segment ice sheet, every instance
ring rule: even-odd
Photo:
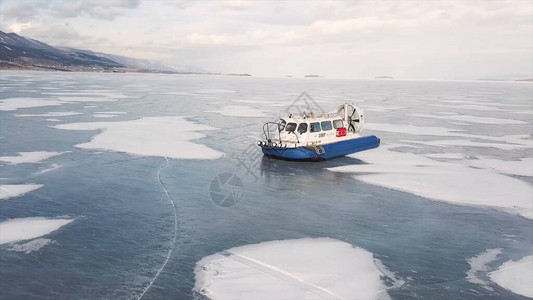
[[[27,193],[42,187],[44,185],[40,184],[18,184],[14,185],[0,185],[0,200],[3,200],[15,197],[21,196]]]
[[[48,158],[62,154],[61,152],[34,151],[36,152],[19,152],[17,156],[4,156],[0,157],[0,161],[5,162],[9,164],[32,163],[37,163]]]
[[[61,91],[51,91],[43,92],[42,94],[48,95],[59,96],[87,96],[85,97],[94,96],[105,96],[111,94],[117,94],[113,92],[108,90],[106,91],[84,90],[63,90]]]
[[[524,145],[505,143],[498,143],[476,142],[468,140],[440,140],[426,141],[404,140],[400,140],[400,142],[409,143],[441,147],[453,146],[472,147],[479,147],[486,148],[490,147],[505,150],[525,149],[530,148],[530,146]]]
[[[270,101],[267,100],[262,97],[257,98],[253,97],[252,97],[248,99],[239,99],[231,100],[234,102],[251,104],[266,105],[272,104],[272,103],[276,104],[276,102]]]
[[[82,113],[71,111],[67,112],[52,112],[41,114],[16,114],[13,116],[20,117],[59,117],[76,115],[80,115]]]
[[[365,128],[371,130],[400,133],[415,135],[438,136],[465,136],[469,137],[470,135],[462,133],[459,133],[463,130],[455,130],[442,127],[438,127],[418,126],[402,124],[376,123],[365,123]]]
[[[369,183],[410,193],[431,199],[462,205],[484,206],[491,207],[509,213],[520,215],[533,220],[533,187],[526,182],[485,169],[476,169],[459,164],[439,162],[420,155],[390,151],[386,146],[370,151],[357,153],[352,156],[369,164],[351,165],[329,168],[330,171],[339,172],[353,173],[356,179]]]
[[[30,98],[9,98],[7,99],[0,100],[0,111],[13,111],[22,108],[42,107],[45,106],[55,106],[63,104],[63,102],[55,100],[44,99]]]
[[[474,139],[479,139],[524,145],[524,146],[533,147],[533,142],[527,134],[499,136],[498,137],[492,136],[468,134],[462,130],[452,129],[441,127],[417,126],[412,125],[400,124],[378,123],[365,123],[365,128],[372,130],[406,134],[420,136],[435,136],[460,137]]]
[[[9,251],[24,252],[28,254],[29,253],[40,250],[43,247],[53,242],[49,239],[40,238],[38,239],[32,240],[28,242],[19,244],[12,244],[10,248],[8,248]]]
[[[390,111],[394,111],[398,110],[403,109],[403,107],[395,106],[391,105],[387,106],[367,105],[365,105],[364,108],[365,111],[385,112]]]
[[[73,91],[51,92],[45,92],[42,94],[54,96],[61,98],[67,99],[73,97],[75,102],[78,102],[78,99],[87,98],[106,99],[120,99],[129,98],[129,97],[120,92],[108,91],[100,91],[87,90],[83,91]],[[84,100],[80,100],[83,102]]]
[[[106,102],[115,101],[118,100],[114,98],[98,97],[91,96],[83,97],[73,96],[71,97],[58,97],[59,100],[65,102]]]
[[[479,105],[487,106],[506,107],[527,107],[527,105],[515,104],[504,103],[500,103],[481,101],[471,101],[465,100],[461,99],[463,100],[448,100],[442,101],[448,103],[466,104]]]
[[[63,218],[59,219],[49,219],[41,217],[32,217],[30,218],[23,218],[11,219],[0,223],[0,244],[12,243],[18,241],[33,239],[39,237],[46,235],[73,221],[73,219],[67,219]]]
[[[481,285],[488,290],[492,290],[488,283],[480,277],[480,272],[488,272],[488,264],[496,260],[498,255],[502,253],[502,248],[497,248],[495,249],[488,249],[482,253],[478,255],[467,260],[471,268],[467,272],[467,281],[472,283]]]
[[[489,276],[493,281],[502,287],[511,291],[514,293],[533,298],[533,255],[529,255],[517,261],[508,261],[501,265],[498,270],[490,273]]]
[[[266,113],[258,109],[251,107],[247,106],[233,105],[228,105],[230,106],[225,106],[215,111],[207,111],[212,113],[216,113],[227,116],[248,117],[264,117],[268,116]]]
[[[428,106],[447,108],[461,110],[465,110],[486,111],[501,111],[501,109],[497,107],[484,105],[474,104],[451,105],[442,104],[431,104]]]
[[[304,239],[267,242],[233,248],[204,258],[196,263],[195,274],[196,281],[194,290],[212,299],[388,299],[387,287],[379,277],[386,276],[377,265],[372,253],[344,242],[328,238],[320,238],[316,239],[304,238]]]
[[[494,118],[486,117],[480,117],[468,115],[451,115],[441,116],[433,114],[409,114],[408,116],[438,119],[460,121],[472,123],[485,124],[505,125],[514,124],[527,124],[527,122],[519,120],[507,119]]]
[[[218,129],[206,125],[198,124],[186,120],[182,117],[173,116],[171,117],[145,117],[137,120],[118,122],[97,122],[64,124],[51,126],[55,128],[69,130],[102,130],[99,134],[93,137],[90,142],[76,145],[77,147],[85,149],[103,149],[127,153],[144,156],[157,156],[181,159],[216,159],[222,157],[224,154],[201,144],[190,142],[205,136],[194,131],[213,130]]]

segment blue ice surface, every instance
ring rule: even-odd
[[[276,79],[177,75],[16,72],[3,72],[0,82],[1,98],[55,98],[54,92],[71,93],[121,93],[129,97],[110,102],[84,102],[0,112],[0,156],[26,151],[71,151],[37,164],[1,165],[0,184],[30,183],[45,184],[41,189],[0,203],[0,222],[11,218],[71,216],[75,221],[46,237],[56,241],[32,253],[8,251],[9,245],[0,245],[0,299],[99,299],[136,298],[150,282],[164,261],[169,249],[174,248],[169,263],[145,295],[149,299],[185,299],[193,297],[194,266],[201,258],[232,247],[266,241],[310,237],[330,237],[367,249],[398,277],[406,281],[402,287],[387,290],[392,299],[525,299],[490,282],[492,291],[466,281],[466,273],[470,267],[466,260],[488,249],[503,248],[498,263],[532,254],[532,220],[486,208],[453,205],[357,181],[351,175],[326,171],[328,167],[365,163],[355,158],[346,157],[319,163],[302,163],[275,160],[249,155],[261,152],[255,143],[260,137],[262,123],[274,120],[304,90],[325,108],[332,109],[345,100],[353,100],[358,106],[402,107],[383,111],[368,109],[365,114],[367,122],[446,127],[481,135],[531,134],[531,114],[516,114],[511,111],[531,110],[532,85],[517,83],[412,81]],[[163,157],[143,157],[109,151],[83,150],[73,145],[88,142],[99,131],[68,131],[48,127],[57,123],[126,121],[149,116],[188,116],[189,120],[221,129],[203,132],[207,137],[195,141],[227,154],[225,158],[216,160],[172,160],[161,172],[161,178],[178,210],[178,240],[171,246],[174,224],[173,211],[157,178],[158,169],[166,162]],[[437,113],[450,110],[427,105],[447,101],[488,101],[526,106],[483,112],[481,116],[527,120],[528,125],[443,124],[442,120],[408,118],[409,113]],[[244,182],[244,194],[237,206],[223,208],[210,201],[209,190],[211,179],[223,172],[235,172]],[[531,149],[503,150],[492,148],[451,147],[443,150],[422,145],[423,149],[401,148],[397,151],[423,152],[428,151],[459,152],[467,156],[481,155],[509,159],[531,156]],[[282,106],[260,106],[273,117],[257,118],[227,117],[212,112],[225,105],[258,106],[249,100],[259,103],[278,103]],[[439,138],[372,131],[389,145],[404,139],[433,140]],[[56,111],[76,111],[84,114],[57,118],[60,122],[46,121],[47,117],[16,117],[19,113],[36,114]],[[128,112],[110,119],[94,119],[93,113],[107,110]],[[41,174],[36,172],[57,163],[61,168]],[[530,183],[532,178],[517,177]]]

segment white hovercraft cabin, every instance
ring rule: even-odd
[[[345,103],[332,112],[321,114],[316,114],[312,112],[304,112],[298,116],[292,114],[276,123],[270,122],[264,124],[263,129],[265,136],[265,140],[258,143],[265,155],[276,158],[292,160],[325,160],[377,147],[379,146],[379,139],[374,136],[361,137],[364,120],[362,110],[354,105]]]

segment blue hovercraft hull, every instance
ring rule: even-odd
[[[323,151],[318,151],[305,147],[290,148],[278,147],[261,146],[263,152],[266,156],[279,159],[303,161],[316,161],[327,160],[370,149],[377,148],[380,143],[380,139],[373,135],[369,136],[361,137],[360,138],[322,145]]]

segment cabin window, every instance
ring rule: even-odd
[[[321,124],[322,130],[327,131],[327,130],[331,130],[332,129],[332,125],[331,121],[322,121]]]
[[[310,123],[310,132],[320,132],[321,130],[320,123],[318,122],[314,122],[316,123]]]
[[[295,123],[291,123],[293,122],[289,123],[286,126],[286,131],[290,132],[294,132],[296,130],[297,124]]]
[[[308,124],[306,123],[300,123],[298,127],[298,132],[301,134],[306,133],[308,128]]]
[[[340,119],[336,120],[334,120],[333,123],[333,127],[336,129],[342,128],[344,127],[343,124],[342,120]]]

